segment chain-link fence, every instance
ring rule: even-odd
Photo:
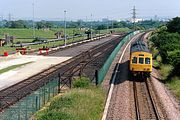
[[[56,77],[52,79],[51,82],[50,82],[44,86],[40,88],[34,92],[22,99],[20,101],[6,109],[2,112],[0,114],[0,120],[27,120],[37,111],[44,106],[44,104],[48,102],[51,98],[58,94],[59,78],[60,77]]]

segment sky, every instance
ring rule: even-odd
[[[99,20],[103,18],[116,19],[123,19],[130,18],[132,15],[132,10],[133,6],[136,6],[137,17],[140,18],[145,18],[149,17],[153,18],[156,14],[158,18],[167,17],[173,17],[180,16],[180,0],[5,0],[0,0],[0,17],[5,19],[9,19],[8,18],[10,12],[11,19],[16,19],[20,18],[27,19],[32,19],[33,17],[33,1],[34,1],[34,15],[35,19],[54,19],[63,20],[64,16],[64,10],[68,11],[67,12],[66,16],[68,20],[78,20],[76,19],[90,20],[91,18],[91,13],[92,15],[92,19],[97,20]]]

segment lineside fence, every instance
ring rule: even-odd
[[[42,108],[45,104],[46,103],[53,97],[58,94],[59,78],[57,77],[56,76],[53,80],[44,86],[35,91],[26,97],[20,100],[20,101],[6,109],[2,112],[0,114],[0,120],[28,120],[34,113]],[[11,99],[10,97],[9,99]]]
[[[130,33],[125,37],[123,39],[114,50],[106,61],[104,65],[103,64],[102,68],[96,71],[96,85],[101,83],[104,79],[105,76],[109,69],[109,68],[117,54],[123,45],[127,42],[135,35],[139,33],[141,31],[135,31]]]

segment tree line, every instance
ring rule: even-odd
[[[172,72],[172,75],[176,75],[179,76],[180,74],[180,17],[175,17],[177,18],[174,18],[165,25],[167,26],[162,26],[157,29],[153,34],[151,40],[157,48],[158,49],[160,54],[162,58],[162,63],[166,64],[170,64],[173,65],[174,69]]]
[[[77,20],[79,21],[67,21],[67,28],[83,28],[88,27],[89,29],[92,25],[93,29],[100,30],[116,28],[128,28],[132,29],[133,28],[133,24],[131,22],[127,21],[121,21],[119,22],[114,20],[102,21],[88,21],[86,22],[82,20]],[[33,23],[34,25],[34,27],[38,29],[47,28],[53,28],[64,27],[64,21],[44,21],[46,20],[39,21],[35,21],[34,24],[32,20],[23,20],[9,21],[5,20],[0,22],[0,27],[3,28],[33,28]],[[137,23],[136,24],[136,29],[144,29],[155,28],[160,25],[164,24],[165,23],[161,21],[145,20],[146,21],[141,21]]]

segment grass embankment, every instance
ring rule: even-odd
[[[0,74],[4,73],[17,68],[25,65],[30,63],[32,62],[28,62],[28,63],[19,64],[7,67],[8,68],[0,69]]]
[[[173,69],[173,66],[171,65],[166,65],[162,64],[160,67],[160,71],[162,79],[162,82],[165,83],[166,87],[167,85],[169,89],[175,94],[178,99],[179,101],[180,99],[180,86],[179,88],[180,84],[180,77],[175,76],[171,77],[169,77]]]
[[[152,51],[154,60],[153,61],[153,66],[160,71],[161,77],[161,82],[163,82],[173,93],[178,99],[179,101],[180,99],[180,77],[177,75],[173,75],[174,66],[175,67],[177,67],[170,64],[163,64],[162,62],[162,58],[160,54],[160,51],[155,47],[153,47],[155,46],[151,44],[153,44],[150,40],[149,44],[151,51]]]
[[[100,120],[102,116],[104,103],[105,101],[105,93],[102,89],[102,88],[94,86],[90,84],[88,79],[83,77],[81,79],[77,78],[73,84],[74,88],[70,91],[65,93],[62,95],[56,97],[51,100],[49,105],[47,105],[45,109],[41,110],[40,111],[36,113],[35,118],[38,120]]]

